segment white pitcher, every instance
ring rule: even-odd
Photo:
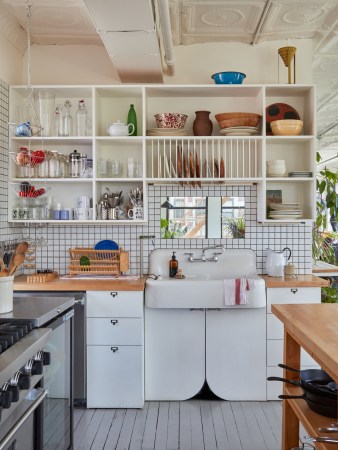
[[[266,269],[268,275],[274,277],[282,277],[284,273],[284,267],[286,263],[291,257],[291,252],[290,248],[286,247],[281,251],[274,251],[270,249],[265,249],[267,250]],[[284,253],[286,251],[288,251],[288,255],[286,261]]]

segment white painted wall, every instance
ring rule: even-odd
[[[71,85],[100,84],[120,84],[120,80],[108,55],[104,47],[93,45],[33,45],[31,50],[32,84],[67,84]],[[27,55],[25,55],[24,62],[24,67],[27,67]],[[23,74],[25,80],[25,71]]]
[[[9,84],[22,84],[23,62],[23,56],[17,48],[0,32],[0,79],[4,81]]]
[[[247,44],[233,43],[216,43],[198,44],[174,47],[175,59],[175,73],[173,77],[165,76],[165,84],[213,83],[211,75],[216,72],[230,70],[242,71],[248,75],[244,84],[269,84],[278,83],[278,64],[280,71],[280,83],[287,83],[287,70],[278,54],[278,48],[286,46],[286,41],[276,41],[252,46]],[[119,78],[104,48],[92,45],[81,46],[77,45],[51,46],[33,45],[32,50],[32,84],[111,84],[120,83]],[[289,44],[297,47],[296,58],[296,82],[302,84],[312,84],[312,40],[300,40]],[[25,56],[23,74],[24,80],[27,62]]]
[[[287,45],[286,41],[267,42],[253,46],[248,44],[234,43],[217,43],[195,44],[187,46],[174,46],[175,62],[175,73],[173,77],[165,76],[165,83],[173,84],[178,83],[212,83],[211,74],[223,71],[237,71],[244,72],[247,76],[243,83],[248,84],[262,84],[287,83],[287,69],[278,54],[278,49]],[[290,45],[296,47],[296,84],[312,84],[312,40],[295,40]],[[278,64],[280,75],[278,82]]]

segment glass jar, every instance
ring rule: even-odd
[[[37,172],[36,176],[39,178],[45,178],[49,177],[49,160],[51,156],[51,152],[46,150],[45,153],[45,158],[43,162],[36,168]]]
[[[60,178],[64,178],[65,176],[65,162],[64,155],[62,153],[58,153],[59,165],[59,176]]]
[[[54,150],[51,151],[51,156],[49,162],[49,177],[52,178],[59,178],[60,176],[60,164],[58,152]]]

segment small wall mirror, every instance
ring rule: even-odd
[[[208,197],[166,197],[161,199],[161,238],[167,239],[180,238],[245,238],[245,201],[243,197]]]

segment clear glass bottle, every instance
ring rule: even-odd
[[[64,178],[65,176],[65,159],[63,154],[62,153],[58,153],[59,165],[59,176],[60,178]]]
[[[71,109],[71,104],[70,100],[66,100],[64,104],[65,108],[64,114],[63,117],[63,136],[67,137],[68,136],[72,136],[73,134],[73,120],[71,114],[70,107]]]
[[[78,108],[76,112],[76,135],[79,136],[86,136],[87,134],[87,126],[88,112],[85,106],[85,104],[84,100],[79,100],[78,104]]]
[[[64,136],[64,125],[63,112],[63,108],[61,104],[59,104],[56,106],[54,118],[55,130],[55,136]]]

